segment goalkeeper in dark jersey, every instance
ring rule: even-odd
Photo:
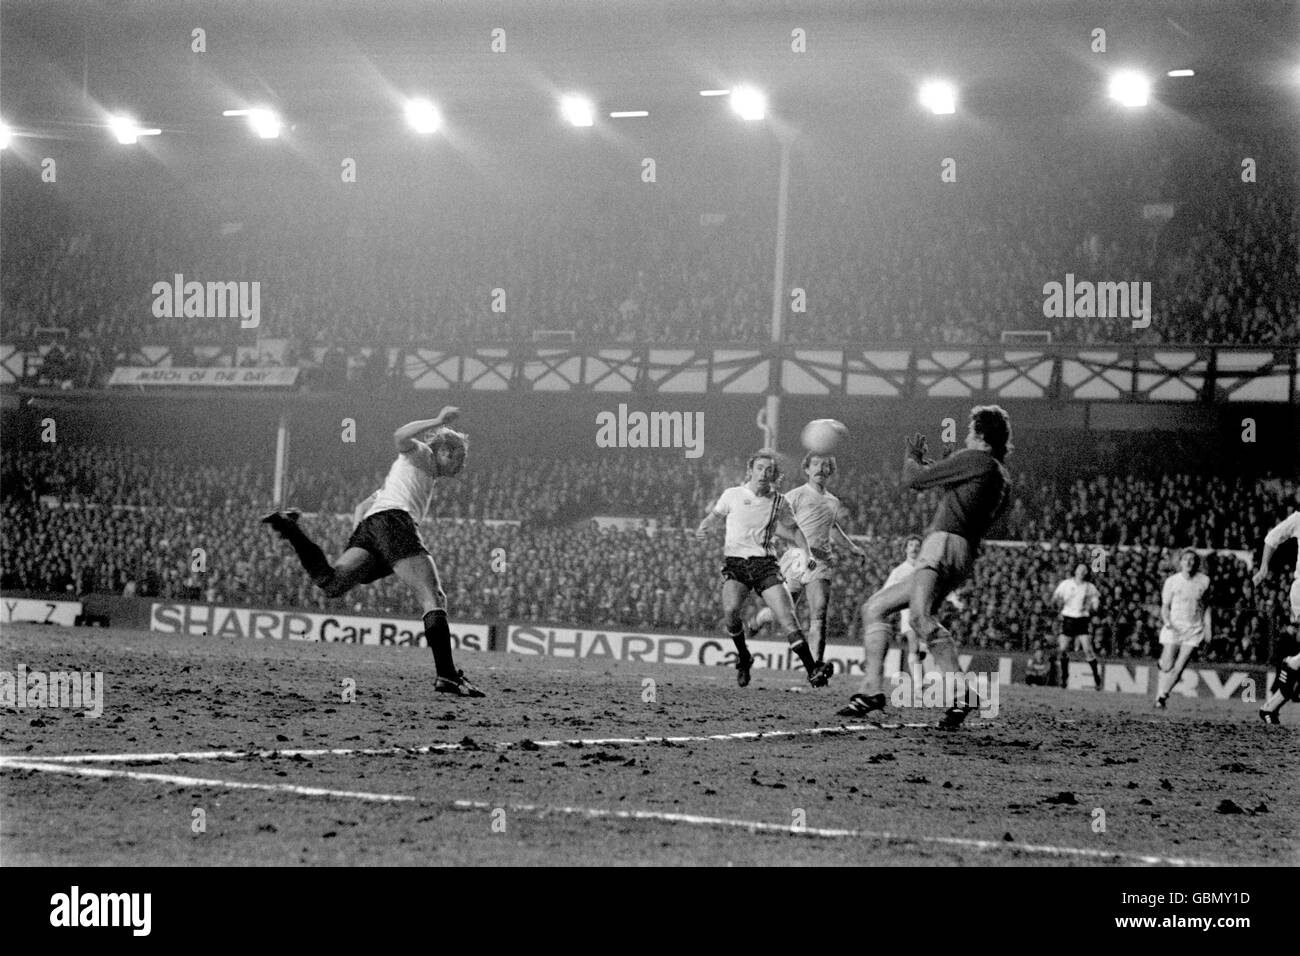
[[[983,536],[1006,507],[1009,497],[1009,476],[1002,462],[1012,447],[1009,415],[997,405],[973,407],[964,448],[936,463],[926,458],[927,444],[923,434],[908,440],[902,480],[913,491],[942,486],[944,495],[924,539],[916,567],[909,577],[874,594],[862,605],[864,664],[863,687],[838,715],[859,718],[883,711],[887,700],[882,687],[885,650],[891,633],[890,616],[908,607],[911,623],[918,640],[926,644],[935,666],[942,674],[962,674],[955,642],[936,616],[942,601],[969,576]],[[959,726],[973,707],[969,700],[960,707],[954,700],[939,725],[950,729]]]

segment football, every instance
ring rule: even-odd
[[[808,422],[802,431],[801,440],[804,448],[815,454],[830,454],[836,447],[848,434],[848,429],[842,422],[832,419],[819,419]]]

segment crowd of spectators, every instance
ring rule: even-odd
[[[734,483],[744,464],[738,461],[701,463],[673,458],[650,467],[627,453],[586,460],[570,458],[513,458],[494,463],[476,458],[472,476],[440,483],[434,511],[440,516],[457,519],[498,519],[550,525],[598,513],[644,518],[678,527],[696,523],[726,483]],[[0,475],[5,497],[34,502],[45,496],[72,504],[210,509],[271,504],[271,476],[267,469],[240,462],[210,463],[168,448],[80,445],[62,442],[29,447],[13,446],[0,461]],[[382,484],[388,464],[372,469],[297,467],[289,471],[285,499],[306,512],[351,514],[357,503]]]
[[[319,367],[323,350],[525,341],[541,330],[570,330],[583,343],[762,344],[769,339],[774,246],[768,205],[738,204],[714,216],[694,201],[660,199],[653,191],[610,187],[593,198],[556,185],[536,193],[457,185],[458,205],[442,194],[434,207],[414,196],[370,209],[341,210],[291,193],[232,222],[188,208],[180,215],[172,199],[106,220],[32,204],[36,220],[5,216],[1,286],[4,342],[29,342],[40,328],[64,330],[43,379],[93,383],[144,344],[164,342],[183,352],[205,343],[249,345],[260,337],[289,341],[276,361]],[[1238,150],[1207,146],[1178,165],[1152,161],[1150,175],[1125,178],[1086,149],[1047,175],[960,178],[957,184],[900,182],[888,190],[867,180],[835,183],[813,173],[792,193],[785,284],[806,292],[806,310],[787,315],[786,341],[802,344],[997,344],[1003,331],[1048,330],[1061,343],[1300,343],[1300,208],[1287,159],[1259,157],[1269,174],[1250,184],[1239,181]],[[235,319],[158,318],[153,312],[153,284],[178,275],[197,281],[260,281],[262,317],[258,331],[241,332]],[[1130,318],[1046,318],[1043,286],[1070,273],[1081,281],[1151,281],[1153,288],[1151,325],[1135,331]]]
[[[1245,550],[1257,549],[1265,532],[1285,513],[1297,490],[1295,479],[1234,477],[1149,470],[1068,478],[1041,475],[1035,459],[1017,454],[1013,464],[1011,503],[990,536],[1018,541]],[[666,527],[695,527],[725,488],[743,481],[744,461],[738,458],[660,459],[651,468],[637,454],[622,452],[591,459],[522,457],[493,461],[475,456],[472,475],[439,483],[433,514],[454,519],[519,521],[528,525],[557,525],[598,515],[647,519]],[[0,463],[4,497],[34,502],[47,495],[64,503],[207,509],[271,504],[271,476],[266,468],[239,462],[209,463],[170,449],[64,443],[10,448]],[[901,487],[899,473],[887,465],[873,469],[844,467],[830,485],[845,507],[848,529],[868,539],[894,539],[923,529],[937,506],[939,491],[915,493]],[[357,503],[382,484],[388,465],[369,469],[296,467],[288,475],[285,500],[305,512],[350,515]],[[790,461],[782,481],[786,489],[803,482]]]
[[[621,629],[655,628],[700,633],[717,628],[720,540],[697,541],[690,532],[723,487],[739,480],[737,463],[679,463],[650,477],[624,457],[598,461],[503,463],[482,470],[483,482],[447,483],[423,532],[438,563],[454,616]],[[5,457],[2,478],[5,546],[0,551],[0,586],[36,592],[131,594],[239,605],[331,609],[414,615],[417,610],[409,593],[390,579],[328,603],[316,592],[288,549],[256,520],[270,505],[270,482],[252,466],[189,464],[176,453],[60,446]],[[1079,560],[1104,567],[1093,577],[1102,594],[1096,641],[1106,655],[1147,656],[1156,649],[1160,587],[1182,546],[1257,551],[1264,532],[1294,506],[1297,484],[1279,480],[1227,483],[1202,476],[1174,475],[1161,479],[1087,477],[1055,491],[1050,482],[1023,482],[1004,541],[986,546],[951,624],[968,646],[1024,650],[1053,635],[1057,616],[1050,593]],[[848,531],[862,534],[869,558],[859,563],[844,555],[836,562],[830,637],[852,638],[859,601],[878,587],[901,557],[900,537],[921,529],[932,507],[881,474],[844,471],[835,487],[849,507]],[[1285,627],[1288,568],[1278,568],[1257,592],[1242,556],[1221,550],[1207,559],[1213,583],[1214,639],[1203,652],[1215,660],[1266,661]],[[340,554],[351,529],[350,509],[375,485],[329,474],[311,484],[321,511],[302,520],[328,553]],[[656,529],[598,529],[590,519],[606,513],[655,518]],[[1113,510],[1092,502],[1118,501]]]

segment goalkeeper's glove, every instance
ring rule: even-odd
[[[917,432],[910,439],[905,437],[905,444],[907,457],[919,463],[923,463],[928,451],[928,442],[925,436],[921,433]]]

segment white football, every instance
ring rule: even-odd
[[[802,445],[809,451],[815,454],[830,454],[836,447],[848,434],[848,429],[842,422],[832,419],[819,419],[811,421],[805,425],[801,435]]]

